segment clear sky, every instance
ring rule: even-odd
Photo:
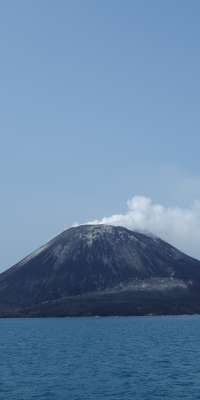
[[[200,31],[200,2],[184,0],[152,1],[84,0],[67,1],[37,0],[6,0],[0,4],[0,180],[1,187],[0,200],[0,269],[6,268],[62,230],[77,221],[82,222],[125,211],[127,199],[137,195],[147,196],[165,206],[189,207],[195,199],[200,199]]]

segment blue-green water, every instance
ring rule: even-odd
[[[39,319],[20,319],[0,320],[0,400],[30,400],[34,399],[45,400],[109,400],[113,399],[118,400],[186,399],[191,400],[200,399],[200,316],[183,316],[181,317],[138,317]]]

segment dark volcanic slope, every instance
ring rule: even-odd
[[[124,228],[105,225],[86,225],[66,230],[41,248],[5,272],[0,275],[0,315],[81,315],[96,314],[107,315],[111,314],[184,313],[200,312],[200,297],[199,293],[200,281],[200,262],[182,253],[160,239],[140,233],[130,231]]]

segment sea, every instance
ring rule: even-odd
[[[102,317],[23,319],[0,319],[0,400],[129,400],[178,399],[193,400],[200,399],[200,316],[192,316]]]

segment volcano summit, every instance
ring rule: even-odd
[[[125,228],[106,225],[84,225],[68,229],[53,239],[45,245],[0,275],[0,317],[37,316],[73,316],[96,315],[128,315],[200,313],[200,261],[191,258],[157,237],[129,230]]]

